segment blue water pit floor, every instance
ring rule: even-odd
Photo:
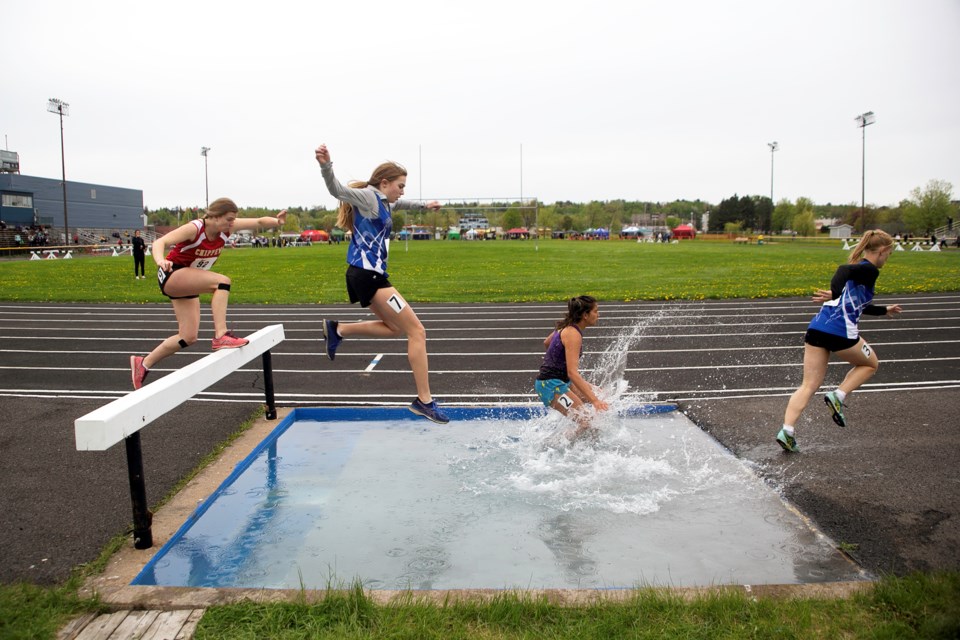
[[[439,427],[402,409],[295,409],[228,477],[132,581],[136,585],[269,588],[318,588],[351,586],[358,581],[367,589],[450,589],[629,588],[641,586],[704,586],[726,584],[791,584],[869,579],[864,573],[752,471],[671,406],[646,405],[604,414],[597,439],[569,444],[562,433],[570,424],[557,414],[527,407],[491,409],[450,408],[451,424]]]

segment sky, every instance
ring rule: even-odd
[[[335,207],[321,180],[313,149],[326,142],[339,180],[365,180],[383,160],[398,161],[408,169],[407,199],[537,198],[542,202],[626,199],[656,202],[697,199],[714,203],[735,195],[767,195],[775,199],[807,197],[817,204],[860,203],[862,185],[867,204],[894,205],[933,179],[946,180],[960,196],[960,0],[621,0],[337,2],[217,0],[155,2],[48,0],[0,0],[4,57],[0,98],[0,144],[19,155],[23,175],[61,177],[59,116],[46,111],[49,98],[70,104],[63,126],[67,180],[141,189],[147,208],[199,206],[225,195],[244,207]],[[868,110],[876,113],[876,123],[862,130],[854,119]],[[200,147],[210,147],[205,166]]]

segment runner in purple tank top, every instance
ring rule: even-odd
[[[597,302],[593,297],[584,295],[569,299],[567,315],[557,323],[556,328],[544,341],[546,351],[535,386],[538,395],[545,406],[554,408],[564,415],[572,418],[577,425],[577,430],[567,434],[569,439],[574,440],[588,433],[593,429],[585,403],[590,403],[596,411],[606,411],[609,405],[598,397],[599,389],[585,380],[578,371],[579,361],[582,351],[582,331],[597,324],[599,317]]]

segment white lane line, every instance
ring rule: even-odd
[[[768,388],[716,389],[672,391],[640,391],[623,394],[622,399],[643,402],[675,402],[732,399],[763,397],[786,397],[791,395],[796,389],[783,387]],[[325,405],[358,406],[407,406],[409,394],[290,394],[276,394],[277,405],[283,406],[321,402]],[[434,394],[449,405],[466,406],[514,406],[520,404],[538,405],[533,392],[521,394],[498,393],[492,394]],[[113,399],[127,395],[129,391],[85,390],[22,390],[0,389],[0,397],[29,398],[90,399]],[[960,388],[960,380],[944,380],[904,383],[866,385],[858,389],[857,393],[895,393],[909,391],[943,390]],[[235,403],[262,403],[262,392],[229,393],[225,392],[203,392],[188,401]]]
[[[364,371],[367,372],[373,371],[374,368],[378,365],[384,355],[381,353],[375,356],[368,365]]]
[[[717,347],[664,349],[628,349],[622,353],[643,355],[673,353],[732,352],[755,350],[771,351],[803,350],[803,344],[783,345],[764,345],[758,346]],[[532,351],[447,352],[439,351],[430,351],[430,357],[470,357],[474,358],[489,357],[514,357],[543,356],[543,349]],[[85,350],[72,350],[68,351],[44,349],[0,349],[0,353],[53,354],[63,357],[75,355],[129,355],[129,351]],[[872,347],[918,346],[960,344],[960,340],[932,340],[928,341],[894,341],[888,342],[870,341]],[[300,351],[290,352],[270,350],[274,357],[328,357],[322,352],[304,352]],[[341,354],[342,356],[359,357],[370,357],[388,355],[401,357],[405,355],[405,351],[379,353],[369,352],[354,352]],[[200,351],[176,353],[176,357],[202,357],[209,354]],[[584,355],[602,354],[606,351],[584,349]]]
[[[626,367],[623,373],[637,373],[671,371],[714,370],[725,369],[730,370],[768,368],[796,368],[800,364],[796,362],[785,362],[781,363],[742,363],[726,365],[686,365],[670,367],[659,366],[653,367]],[[431,369],[431,373],[447,375],[520,374],[535,374],[538,368],[492,369]],[[128,368],[106,367],[67,367],[63,366],[47,367],[3,365],[0,370],[49,371],[99,371],[103,372],[128,371]],[[360,373],[355,369],[294,369],[272,368],[275,374],[341,375]],[[960,361],[960,356],[955,357],[935,357],[895,359],[885,358],[880,361],[887,366],[905,363],[918,363]],[[378,374],[410,375],[410,369],[379,369]],[[235,370],[242,373],[263,374],[260,368],[248,366]],[[841,361],[830,361],[828,367],[849,367],[848,363]],[[581,368],[584,373],[593,373],[598,370],[594,368]],[[373,367],[378,361],[373,361],[365,371],[372,371]],[[164,371],[171,372],[179,369],[155,369],[159,372]]]
[[[789,336],[802,336],[802,332],[792,331],[772,331],[759,334],[755,330],[744,332],[661,334],[649,333],[638,340],[651,339],[663,340],[668,339],[711,339],[726,337]],[[82,336],[22,336],[0,335],[0,339],[5,340],[93,341],[158,342],[164,339],[157,337],[112,337],[100,335]],[[482,337],[474,335],[462,335],[455,337],[430,337],[427,343],[446,342],[530,341],[541,334],[535,336],[496,336]],[[911,331],[934,331],[957,330],[960,326],[910,327],[869,327],[864,333],[868,335],[880,333]],[[351,343],[370,342],[386,344],[390,342],[405,343],[406,338],[351,338]],[[320,338],[287,338],[284,343],[307,342],[316,343],[320,342]],[[597,342],[608,338],[600,334],[585,338],[585,342]],[[671,329],[674,327],[654,327],[652,328]],[[461,334],[466,333],[462,330],[456,331]],[[432,333],[438,331],[433,328]]]
[[[806,299],[786,299],[778,298],[770,300],[732,301],[706,300],[650,300],[630,302],[600,301],[604,309],[623,311],[673,309],[714,309],[755,311],[759,308],[767,310],[785,307],[798,307],[815,309],[816,305]],[[418,305],[417,316],[432,314],[441,315],[502,315],[505,310],[512,315],[550,312],[565,309],[564,302],[550,303],[525,303],[521,307],[506,303],[491,303],[474,306],[467,306],[463,304],[447,305]],[[145,312],[170,313],[170,306],[163,303],[155,303],[108,307],[103,305],[83,306],[34,303],[16,304],[0,303],[0,310],[21,313],[34,309],[45,315],[53,310],[72,315],[88,310],[99,314],[112,313],[141,316]],[[292,315],[315,315],[335,313],[346,315],[368,315],[346,305],[297,305],[271,306],[267,309],[257,305],[231,305],[231,315],[237,314],[273,317]],[[949,291],[941,294],[885,294],[877,298],[883,301],[902,301],[914,306],[932,306],[960,300],[960,296]]]

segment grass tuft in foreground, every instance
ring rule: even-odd
[[[240,604],[210,608],[197,629],[197,639],[283,638],[412,638],[420,639],[483,638],[575,638],[605,640],[612,638],[740,639],[745,638],[957,638],[960,630],[960,573],[885,578],[872,588],[849,599],[756,599],[739,591],[721,590],[687,600],[676,593],[640,588],[627,601],[565,606],[507,591],[487,602],[434,603],[409,593],[390,605],[376,605],[356,585],[346,590],[329,590],[320,603]]]

